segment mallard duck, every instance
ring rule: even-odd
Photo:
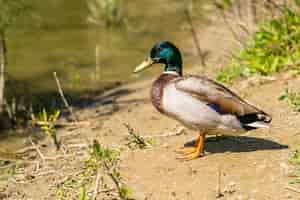
[[[190,75],[182,76],[182,59],[180,51],[172,42],[163,41],[154,45],[148,58],[137,67],[135,68],[134,73],[137,73],[158,63],[164,64],[164,72],[153,82],[151,90],[151,101],[153,105],[159,112],[180,122],[187,128],[195,130],[199,132],[199,136],[194,147],[181,147],[178,151],[183,154],[182,159],[187,160],[191,160],[200,157],[204,155],[205,135],[237,135],[256,128],[267,127],[272,120],[271,116],[260,109],[248,103],[226,87],[212,80],[202,76]]]

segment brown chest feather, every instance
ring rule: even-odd
[[[171,81],[179,77],[178,75],[172,74],[163,74],[157,79],[156,79],[152,85],[151,92],[151,101],[153,105],[159,112],[164,113],[164,111],[162,105],[162,100],[164,87]]]

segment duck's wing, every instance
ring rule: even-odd
[[[244,124],[248,124],[256,122],[263,122],[268,123],[272,120],[270,116],[260,109],[250,104],[241,98],[236,94],[224,86],[216,82],[205,77],[199,76],[186,76],[175,81],[175,87],[179,90],[186,92],[202,101],[206,102],[208,106],[209,106],[216,111],[221,114],[227,114],[234,115]]]

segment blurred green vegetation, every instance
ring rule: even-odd
[[[132,194],[133,190],[127,185],[124,183],[123,179],[119,170],[118,164],[120,161],[120,151],[115,149],[109,148],[102,145],[97,141],[94,141],[91,152],[90,157],[87,162],[87,166],[97,171],[98,171],[101,167],[104,172],[107,175],[112,179],[119,194],[120,199],[124,200],[128,200]]]
[[[30,3],[26,0],[0,0],[0,10],[1,8],[0,17],[0,31],[5,31],[7,28],[16,24],[18,18],[24,16],[28,14],[28,13],[31,9],[32,8]]]
[[[60,110],[56,110],[52,112],[54,113],[47,112],[45,108],[43,108],[43,109],[38,115],[38,120],[33,122],[34,123],[36,123],[43,131],[46,135],[53,139],[53,141],[57,149],[58,150],[59,150],[60,144],[58,140],[57,139],[55,124],[58,119],[60,114]]]
[[[293,155],[291,160],[295,165],[296,166],[295,171],[295,175],[296,177],[294,182],[299,183],[300,183],[300,153],[299,149],[295,151]]]
[[[89,11],[88,21],[89,21],[97,24],[102,22],[100,21],[104,21],[104,22],[107,27],[120,25],[125,23],[125,14],[124,5],[126,2],[122,0],[86,0],[87,2],[88,7]]]
[[[291,91],[293,90],[287,88],[284,93],[285,94],[282,94],[279,98],[279,100],[288,102],[295,110],[295,111],[300,112],[300,92]]]
[[[259,29],[247,44],[245,49],[241,50],[236,57],[234,57],[229,65],[220,72],[217,78],[220,81],[226,83],[232,83],[233,80],[239,77],[248,77],[254,74],[264,75],[264,76],[272,74],[279,71],[286,70],[299,66],[300,52],[299,44],[300,38],[300,15],[299,10],[292,10],[286,7],[282,9],[283,14],[280,18],[272,20],[259,26]]]
[[[135,131],[129,124],[125,123],[124,126],[127,128],[129,136],[127,139],[128,141],[127,145],[130,149],[134,149],[138,148],[139,149],[144,149],[152,146],[156,143],[155,142],[154,138],[147,138],[143,137],[137,133]]]
[[[113,193],[118,192],[120,198],[115,198],[125,200],[129,199],[132,194],[133,190],[129,186],[125,184],[121,175],[119,166],[120,160],[120,149],[110,148],[100,144],[95,140],[90,148],[89,157],[84,164],[82,173],[78,175],[65,180],[57,189],[57,198],[61,200],[75,198],[73,197],[79,195],[79,199],[91,199],[91,196],[86,193],[92,193],[90,189],[93,183],[96,176],[99,176],[99,189],[105,190],[109,191],[105,194],[109,196],[111,191]],[[114,188],[112,184],[112,183],[114,183]]]

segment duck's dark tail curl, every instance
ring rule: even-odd
[[[262,112],[260,113],[254,113],[248,114],[241,116],[238,117],[238,118],[242,125],[246,130],[250,130],[260,128],[264,128],[268,127],[272,120],[272,117],[266,113]]]

